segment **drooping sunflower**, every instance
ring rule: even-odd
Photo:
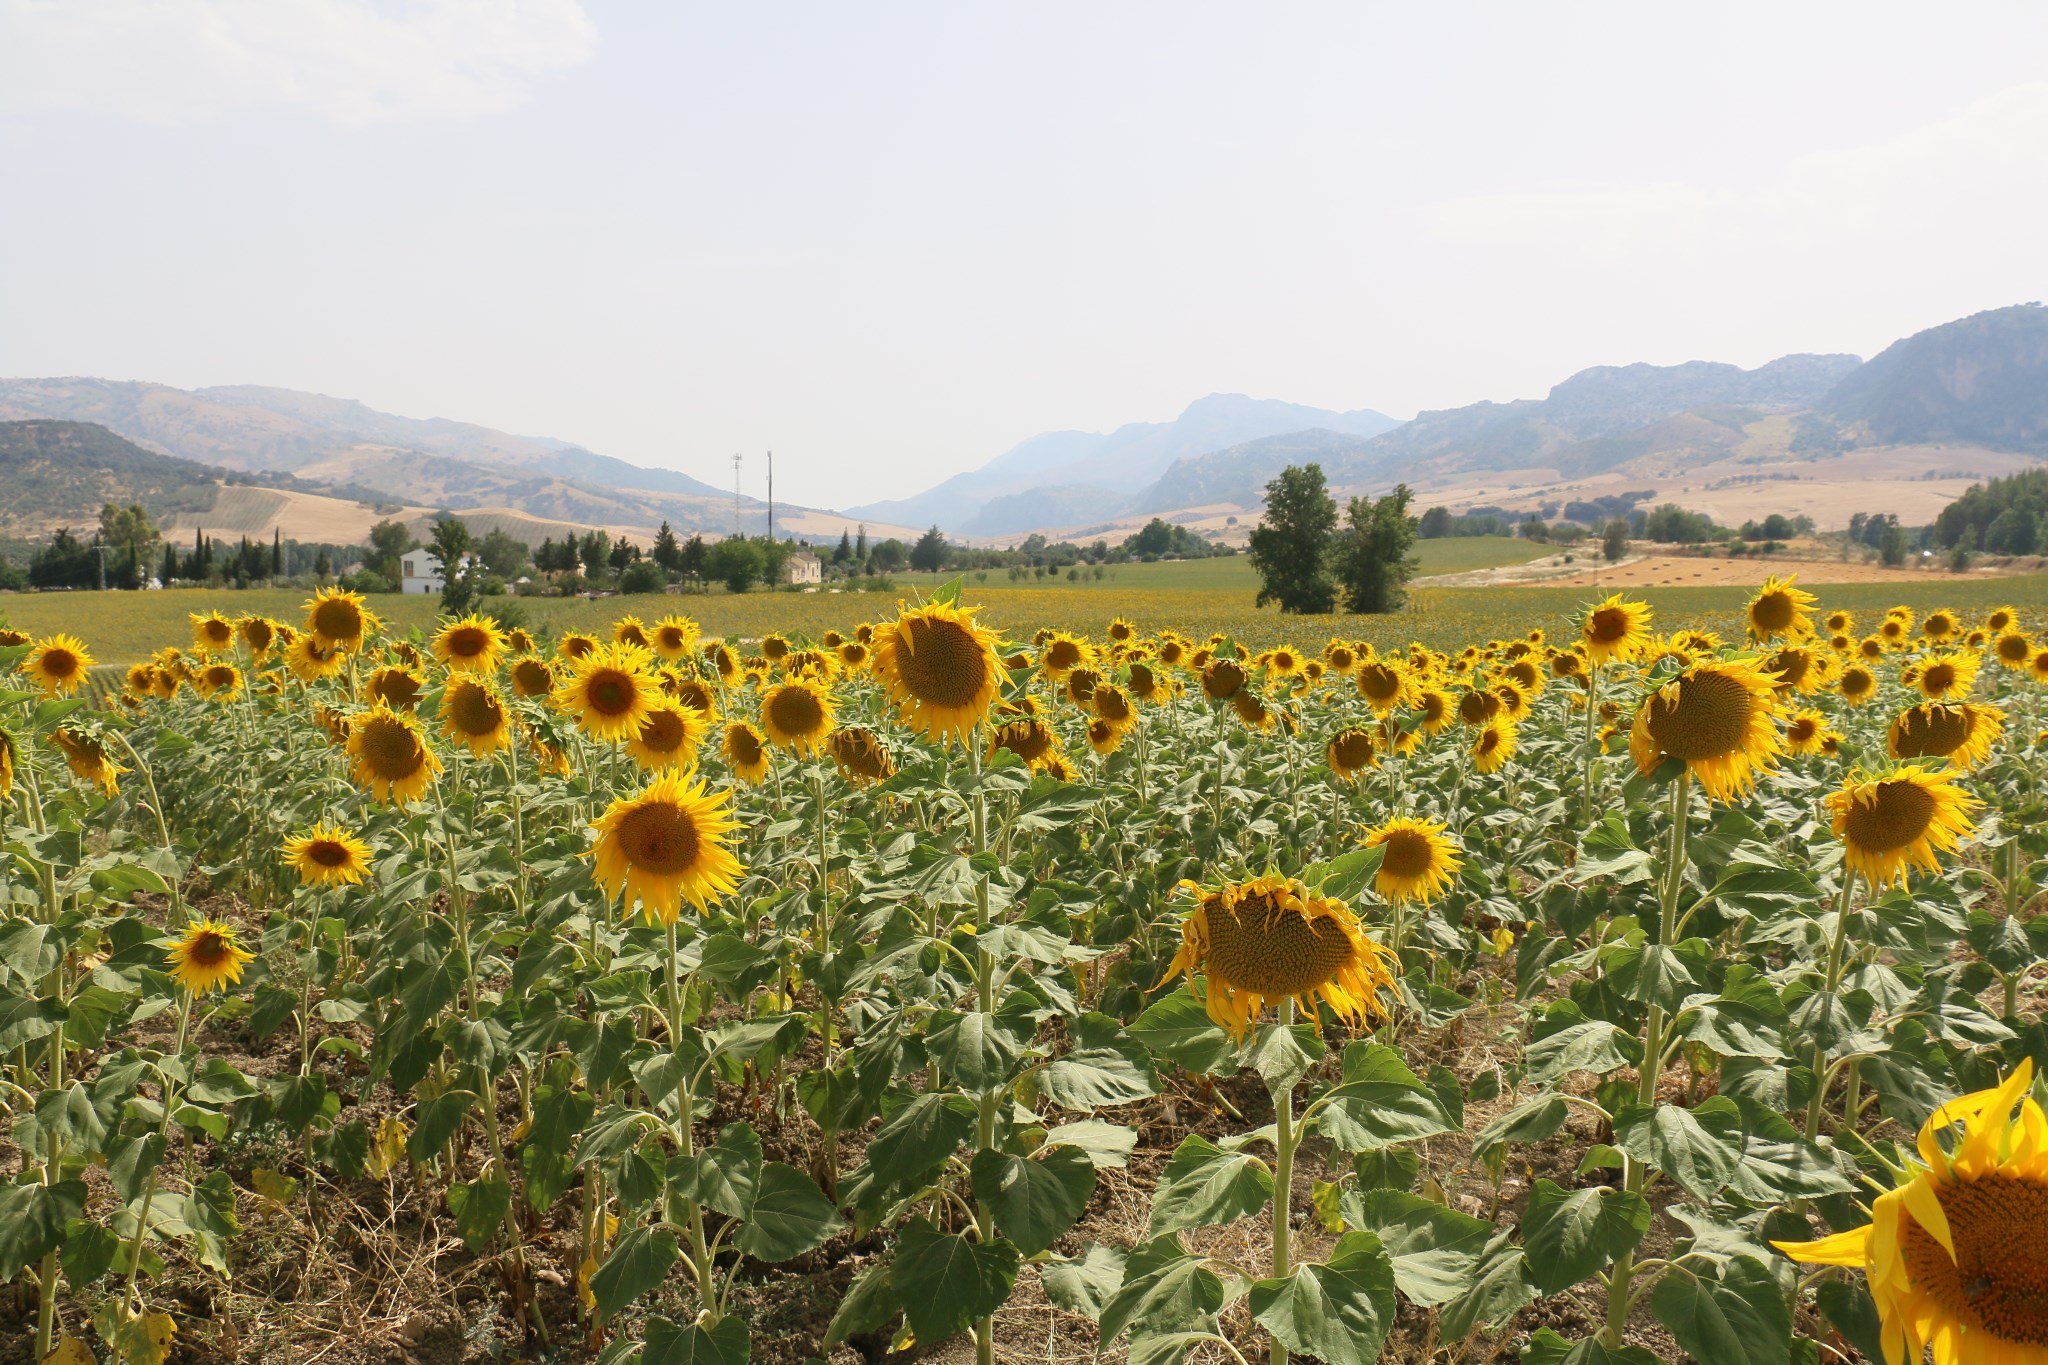
[[[1084,710],[1089,707],[1095,689],[1102,681],[1103,675],[1093,667],[1079,667],[1069,672],[1063,685],[1063,690],[1068,701]]]
[[[1878,689],[1878,680],[1875,673],[1866,665],[1858,663],[1845,667],[1837,681],[1837,689],[1843,700],[1853,707],[1860,707],[1872,699]]]
[[[1903,765],[1874,776],[1856,771],[1845,778],[1841,788],[1826,798],[1836,836],[1843,842],[1847,865],[1877,888],[1904,882],[1912,865],[1939,874],[1938,853],[1950,852],[1975,829],[1969,813],[1983,803],[1956,785],[1952,774],[1915,765]]]
[[[672,614],[660,618],[649,633],[649,641],[654,651],[663,658],[673,660],[684,658],[694,647],[700,635],[700,629],[696,622],[681,614]]]
[[[552,701],[557,710],[574,717],[579,727],[597,739],[619,743],[638,734],[659,691],[649,670],[650,655],[626,644],[591,649],[575,661],[571,675],[557,685]]]
[[[2009,628],[1997,636],[1993,642],[1992,653],[2002,667],[2009,671],[2017,671],[2027,667],[2032,657],[2034,648],[2029,636],[2015,629]]]
[[[356,783],[370,790],[376,800],[404,805],[419,798],[443,768],[412,716],[378,704],[352,718],[346,745]]]
[[[1426,905],[1437,899],[1452,884],[1462,864],[1457,841],[1447,835],[1444,823],[1409,817],[1396,817],[1363,832],[1364,846],[1382,848],[1382,860],[1374,882],[1378,895],[1392,902],[1413,902]]]
[[[536,644],[531,634],[522,627],[513,627],[505,633],[506,649],[515,656],[530,654],[536,651]]]
[[[1168,634],[1160,636],[1156,656],[1162,666],[1168,668],[1179,668],[1185,664],[1188,652],[1186,644],[1178,636]]]
[[[1922,1361],[1931,1346],[1934,1365],[2032,1365],[2048,1341],[2048,1309],[2040,1285],[2048,1228],[2048,1117],[2028,1094],[2033,1080],[2032,1059],[2023,1059],[2002,1085],[1957,1098],[1936,1109],[1919,1131],[1917,1163],[1909,1163],[1897,1184],[1870,1203],[1870,1223],[1817,1241],[1772,1243],[1785,1256],[1801,1263],[1864,1269],[1877,1310],[1885,1358],[1894,1365]]]
[[[305,834],[287,837],[284,847],[285,860],[297,872],[301,884],[310,886],[349,885],[360,883],[367,873],[371,850],[365,842],[337,826],[322,822]]]
[[[70,634],[60,633],[37,642],[17,666],[19,671],[28,675],[43,692],[53,695],[71,695],[85,684],[94,662],[82,641]]]
[[[225,652],[233,647],[236,637],[234,624],[218,610],[205,613],[188,613],[195,649],[203,653]]]
[[[165,954],[168,973],[195,997],[223,989],[240,982],[245,964],[254,960],[255,955],[241,948],[231,926],[210,920],[203,920],[187,925]]]
[[[1380,757],[1374,731],[1360,727],[1350,727],[1339,732],[1328,741],[1325,752],[1327,763],[1334,775],[1346,782],[1355,781],[1359,774],[1379,766]]]
[[[1156,704],[1166,701],[1170,694],[1166,684],[1150,664],[1142,660],[1132,660],[1127,671],[1129,694],[1138,701],[1148,704]]]
[[[1829,738],[1838,738],[1830,728],[1824,713],[1811,708],[1804,708],[1794,713],[1785,725],[1784,736],[1787,751],[1796,756],[1806,756],[1823,751]]]
[[[338,588],[323,588],[304,604],[307,632],[317,638],[323,648],[352,654],[363,647],[369,633],[380,624],[375,616],[364,608],[362,595]]]
[[[1501,703],[1496,714],[1517,725],[1528,716],[1533,708],[1531,695],[1510,678],[1503,677],[1494,682],[1490,692]]]
[[[308,684],[337,675],[346,665],[346,654],[340,647],[323,644],[314,633],[304,633],[295,637],[286,649],[286,665],[301,682]]]
[[[1231,697],[1230,704],[1241,722],[1249,730],[1259,733],[1270,731],[1284,713],[1276,711],[1267,705],[1263,698],[1252,688],[1242,687]]]
[[[381,703],[391,709],[409,712],[414,711],[425,690],[425,680],[414,668],[399,664],[391,664],[374,669],[363,683],[363,700],[367,703]]]
[[[2048,646],[2036,650],[2030,664],[2031,675],[2036,682],[2043,683],[2048,683]]]
[[[510,712],[495,686],[486,678],[470,675],[458,675],[451,680],[443,694],[440,711],[442,733],[449,739],[464,746],[475,758],[486,758],[511,744],[513,739]]]
[[[242,616],[237,622],[236,629],[242,643],[257,663],[265,662],[279,641],[277,623],[262,615],[250,614]]]
[[[1882,635],[1873,634],[1863,638],[1855,647],[1856,654],[1865,662],[1874,663],[1883,658],[1890,648],[1890,644]]]
[[[1746,607],[1747,629],[1752,640],[1767,642],[1780,638],[1797,639],[1806,638],[1814,633],[1808,610],[1817,599],[1814,595],[1795,587],[1797,574],[1781,579],[1771,575]]]
[[[1090,718],[1085,728],[1085,739],[1092,751],[1101,756],[1106,756],[1116,751],[1123,743],[1124,733],[1100,717]]]
[[[1183,943],[1160,985],[1183,973],[1192,984],[1199,974],[1205,984],[1205,1007],[1211,1019],[1242,1041],[1268,1003],[1293,999],[1318,1023],[1317,1002],[1327,1003],[1338,1017],[1356,1026],[1382,1016],[1381,991],[1392,988],[1391,954],[1366,936],[1356,915],[1341,901],[1313,895],[1300,881],[1270,875],[1209,890],[1187,881],[1180,884],[1199,898],[1182,925]]]
[[[1895,759],[1942,758],[1962,769],[1975,768],[1988,758],[1991,748],[2004,731],[2004,712],[1997,707],[1979,703],[1922,703],[1901,713],[1889,727],[1887,738],[1889,754]]]
[[[1802,694],[1813,694],[1823,689],[1828,675],[1820,655],[1800,645],[1788,645],[1765,657],[1758,665],[1760,671],[1774,676],[1773,687],[1779,691],[1795,691]]]
[[[1057,735],[1043,720],[1033,717],[1007,720],[992,729],[988,757],[991,761],[998,750],[1005,750],[1015,754],[1032,768],[1040,768],[1048,757],[1058,752],[1059,742]]]
[[[733,721],[726,726],[721,741],[721,753],[737,778],[751,784],[757,784],[766,779],[770,771],[771,755],[764,737],[753,725],[744,721]]]
[[[534,698],[545,697],[551,694],[556,684],[555,676],[551,667],[541,658],[530,655],[515,660],[510,669],[510,679],[514,695],[524,698]]]
[[[4,800],[12,793],[14,781],[14,773],[17,761],[17,742],[13,734],[4,728],[0,728],[0,800]]]
[[[1667,758],[1680,759],[1712,799],[1728,801],[1748,791],[1758,770],[1773,766],[1784,745],[1777,724],[1773,676],[1750,662],[1723,661],[1698,663],[1644,699],[1631,727],[1630,750],[1640,773],[1647,777]]]
[[[447,622],[436,634],[431,645],[433,654],[455,673],[494,674],[506,649],[505,638],[491,619],[473,613],[463,618]]]
[[[148,698],[154,696],[156,688],[156,669],[154,665],[146,662],[137,662],[129,666],[124,676],[124,687],[128,693],[139,698]]]
[[[1482,687],[1473,687],[1460,695],[1456,704],[1456,713],[1462,723],[1471,727],[1483,726],[1496,717],[1501,709],[1501,698]]]
[[[1245,670],[1237,660],[1228,657],[1218,658],[1211,657],[1203,664],[1200,671],[1200,683],[1205,696],[1213,702],[1229,702],[1246,686],[1247,678]]]
[[[1476,772],[1485,775],[1495,773],[1505,766],[1517,750],[1519,737],[1517,727],[1504,719],[1494,718],[1486,721],[1477,728],[1470,750]]]
[[[108,798],[118,793],[118,776],[130,770],[113,759],[104,742],[97,734],[87,730],[64,726],[54,730],[49,737],[63,754],[68,768],[78,780],[95,783]]]
[[[1450,693],[1439,687],[1424,687],[1416,697],[1415,708],[1420,717],[1423,730],[1433,736],[1441,733],[1458,719],[1455,702]]]
[[[826,741],[826,749],[845,778],[854,785],[864,786],[883,781],[894,775],[896,765],[887,745],[880,735],[862,725],[836,728]]]
[[[769,688],[762,695],[759,722],[770,743],[800,755],[807,755],[818,750],[833,727],[835,704],[829,691],[808,680],[800,679],[784,682]]]
[[[942,743],[965,739],[982,723],[1001,688],[1004,675],[996,633],[974,621],[974,611],[940,602],[902,610],[897,620],[877,627],[873,633],[871,666],[904,726]]]
[[[1973,655],[1957,653],[1936,653],[1926,656],[1908,669],[1902,679],[1931,701],[1955,700],[1967,696],[1974,685],[1980,665],[1979,657]]]
[[[704,713],[665,699],[652,706],[640,732],[626,742],[627,753],[644,769],[652,771],[672,767],[695,771],[698,747],[710,728],[710,718]]]
[[[1626,602],[1618,593],[1603,601],[1585,608],[1580,619],[1581,636],[1588,659],[1595,665],[1611,662],[1625,662],[1634,658],[1648,639],[1652,610],[1648,604],[1640,601]]]
[[[740,823],[730,814],[728,794],[672,771],[659,775],[638,795],[616,799],[593,825],[597,836],[590,852],[595,861],[594,878],[630,913],[636,902],[650,923],[675,924],[685,899],[701,912],[712,898],[733,892],[745,870],[727,844]]]

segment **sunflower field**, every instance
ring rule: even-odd
[[[528,1360],[688,1365],[950,1361],[1679,1363],[2048,1360],[2048,1118],[2039,1104],[2048,875],[2048,622],[2011,611],[1830,611],[1790,580],[1770,580],[1725,639],[1616,596],[1584,605],[1569,630],[1395,650],[1346,639],[1256,648],[1126,622],[1002,639],[948,586],[871,624],[714,640],[683,615],[540,639],[477,617],[388,630],[357,596],[324,589],[290,619],[198,613],[95,710],[88,648],[71,635],[0,632],[0,790],[6,818],[0,965],[0,1350],[33,1362]]]

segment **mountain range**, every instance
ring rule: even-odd
[[[1773,511],[1809,511],[1825,528],[1861,509],[1923,522],[1973,481],[2022,469],[2048,453],[2048,308],[2033,303],[1983,312],[1902,338],[1867,362],[1842,354],[1791,354],[1752,369],[1702,361],[1593,367],[1565,378],[1540,399],[1484,401],[1400,421],[1367,407],[1344,412],[1237,394],[1209,394],[1166,422],[1131,422],[1109,432],[1047,431],[913,496],[836,511],[778,505],[777,531],[820,541],[862,524],[872,537],[908,536],[935,524],[953,536],[1002,544],[1036,532],[1087,539],[1118,534],[1160,515],[1214,539],[1239,540],[1257,518],[1264,484],[1286,465],[1316,460],[1340,496],[1409,483],[1424,504],[1554,516],[1564,507],[1618,499],[1673,501],[1736,522]],[[645,540],[663,519],[684,532],[732,529],[733,495],[676,471],[638,467],[559,439],[515,435],[466,422],[393,416],[352,400],[253,385],[184,390],[158,384],[88,378],[0,379],[0,418],[94,423],[138,446],[117,451],[82,433],[18,433],[0,534],[21,535],[84,518],[102,497],[158,499],[172,528],[346,542],[386,515],[422,519],[444,509],[531,540],[593,526]],[[753,533],[766,523],[763,503],[740,499],[741,527]],[[188,474],[139,458],[150,453],[190,464]]]

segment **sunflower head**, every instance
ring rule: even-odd
[[[50,739],[63,754],[68,768],[77,779],[97,785],[105,795],[110,797],[118,793],[118,776],[130,770],[113,759],[100,733],[93,729],[60,726],[51,732]]]
[[[1041,718],[1025,717],[1006,721],[993,728],[988,757],[992,760],[998,750],[1010,751],[1034,769],[1041,768],[1048,758],[1058,753],[1059,741],[1055,732]]]
[[[1191,983],[1199,975],[1206,984],[1205,1004],[1210,1017],[1242,1041],[1268,1003],[1294,999],[1319,1023],[1318,1002],[1327,1003],[1338,1017],[1355,1025],[1381,1016],[1380,992],[1392,987],[1391,954],[1367,937],[1356,915],[1341,901],[1317,896],[1296,880],[1266,875],[1250,882],[1207,889],[1188,882],[1180,884],[1199,898],[1183,925],[1183,943],[1166,976],[1185,974]]]
[[[905,726],[943,744],[957,738],[963,742],[982,723],[1000,691],[1005,674],[995,633],[974,620],[974,609],[962,609],[948,603],[935,602],[901,610],[898,619],[873,630],[872,669]],[[1079,666],[1078,662],[1055,675],[1065,677]]]
[[[432,641],[432,651],[450,670],[459,673],[488,674],[495,673],[506,648],[505,639],[494,621],[476,614],[472,614],[459,620],[451,621],[442,626]]]
[[[204,653],[220,653],[232,649],[236,639],[235,625],[218,610],[206,613],[188,613],[195,650]]]
[[[1784,738],[1787,751],[1795,756],[1805,756],[1822,752],[1830,738],[1838,738],[1829,727],[1826,716],[1820,711],[1810,708],[1804,708],[1794,713],[1784,727]]]
[[[1652,610],[1646,602],[1625,602],[1619,593],[1603,601],[1586,607],[1580,616],[1581,638],[1588,659],[1595,665],[1633,659],[1648,640]]]
[[[1064,632],[1055,632],[1044,641],[1040,649],[1039,668],[1052,681],[1061,681],[1075,668],[1084,666],[1092,662],[1094,651],[1085,641]]]
[[[1796,575],[1789,575],[1781,580],[1772,574],[1746,608],[1747,626],[1750,638],[1764,643],[1781,638],[1804,638],[1814,633],[1808,610],[1816,600],[1815,596],[1795,587]]]
[[[60,633],[37,642],[17,666],[19,671],[28,675],[43,692],[52,695],[72,695],[84,685],[94,662],[82,641],[70,634]]]
[[[370,790],[376,800],[403,805],[420,798],[443,767],[412,717],[379,704],[351,718],[346,745],[356,782]]]
[[[14,774],[18,756],[17,743],[12,733],[0,727],[0,800],[7,798],[12,793],[14,782]]]
[[[425,679],[413,668],[400,664],[389,664],[373,670],[363,683],[363,701],[373,704],[380,703],[394,710],[413,712],[425,690]]]
[[[843,776],[856,786],[864,786],[887,780],[896,772],[896,765],[887,745],[875,731],[861,726],[848,726],[835,729],[824,746]]]
[[[1993,642],[1992,653],[2002,667],[2010,671],[2024,670],[2031,661],[2034,651],[2032,643],[2027,635],[2015,629],[2009,629],[1997,635]]]
[[[1928,699],[1934,701],[1956,700],[1968,695],[1974,685],[1980,664],[1979,657],[1973,654],[1943,652],[1931,654],[1920,660],[1909,681]]]
[[[753,725],[744,721],[733,721],[725,727],[721,740],[721,754],[737,778],[750,784],[757,784],[766,779],[770,771],[771,755],[766,739]]]
[[[166,966],[170,975],[196,997],[240,982],[245,964],[254,960],[254,954],[241,949],[232,928],[220,922],[204,920],[187,925],[166,953]]]
[[[761,695],[760,724],[772,745],[806,756],[820,748],[834,723],[835,703],[828,690],[807,679],[794,679],[770,687]]]
[[[1982,803],[1955,785],[1953,774],[1905,764],[1877,776],[1854,772],[1825,800],[1849,867],[1878,888],[1905,881],[1911,865],[1939,874],[1937,853],[1952,852],[1960,839],[1974,831],[1970,813]]]
[[[1926,616],[1922,622],[1921,631],[1928,640],[1939,643],[1947,640],[1958,634],[1962,629],[1959,618],[1952,612],[1945,609],[1937,609]]]
[[[1167,687],[1151,664],[1141,660],[1134,660],[1128,665],[1127,676],[1130,695],[1142,703],[1155,704],[1166,700],[1169,694]]]
[[[515,660],[510,670],[511,683],[514,694],[523,698],[538,698],[550,695],[557,683],[554,672],[547,662],[536,656],[529,655]]]
[[[700,629],[696,622],[685,616],[672,614],[659,619],[649,634],[650,646],[663,658],[674,660],[686,657],[694,647],[700,635]]]
[[[284,848],[286,862],[295,869],[303,886],[356,885],[363,880],[369,866],[370,848],[362,840],[335,825],[321,822],[305,834],[287,837]]]
[[[1374,888],[1381,897],[1395,903],[1411,901],[1425,905],[1437,899],[1452,884],[1462,864],[1457,841],[1447,834],[1445,823],[1398,816],[1363,832],[1364,846],[1383,850]]]
[[[613,632],[613,643],[633,646],[645,650],[653,651],[653,643],[644,622],[636,616],[628,615],[614,623]]]
[[[1784,744],[1776,722],[1775,676],[1750,662],[1725,661],[1697,663],[1647,697],[1639,707],[1631,730],[1630,749],[1641,775],[1648,776],[1667,758],[1681,760],[1713,799],[1729,800],[1749,790],[1757,770],[1773,765]]]
[[[596,838],[590,852],[595,862],[595,879],[630,912],[636,902],[650,923],[674,924],[685,900],[702,912],[712,898],[733,892],[744,870],[729,846],[731,834],[740,824],[731,816],[726,792],[711,792],[703,784],[671,771],[658,776],[640,794],[615,800],[593,826]]]
[[[1408,702],[1413,686],[1408,666],[1394,660],[1363,662],[1352,673],[1353,680],[1360,694],[1376,713],[1385,714]]]
[[[286,649],[286,665],[302,683],[310,683],[337,675],[346,665],[346,652],[341,646],[325,644],[313,633],[303,633],[293,639]]]
[[[261,615],[250,614],[241,617],[237,623],[237,632],[242,643],[259,664],[267,659],[275,647],[281,642],[277,623]]]
[[[581,632],[565,632],[557,641],[556,651],[559,658],[572,664],[583,659],[600,648],[600,643],[594,636]]]
[[[569,677],[558,684],[552,700],[556,709],[574,717],[578,726],[599,740],[622,742],[638,734],[659,690],[650,670],[650,655],[628,644],[593,648],[576,659]]]
[[[1212,657],[1203,662],[1200,673],[1200,683],[1205,696],[1214,702],[1229,702],[1246,686],[1247,676],[1242,665],[1232,657]]]
[[[1890,726],[1887,737],[1890,756],[1895,759],[1942,758],[1961,769],[1973,768],[1984,762],[2004,729],[2004,712],[1996,707],[1979,703],[1922,703],[1901,713]]]
[[[705,713],[665,699],[652,706],[639,734],[626,742],[627,753],[644,769],[655,770],[673,767],[688,773],[696,768],[698,747],[710,728],[710,717]]]
[[[241,693],[244,683],[240,668],[227,662],[211,662],[198,669],[194,681],[195,688],[204,696],[210,699],[223,702],[232,700]]]
[[[494,685],[485,678],[472,675],[457,675],[448,684],[441,701],[441,729],[447,738],[466,747],[474,757],[485,758],[512,743],[510,712]]]
[[[304,604],[306,615],[305,631],[317,639],[323,648],[349,653],[359,650],[379,623],[374,615],[365,610],[362,597],[356,593],[337,588],[324,588]]]
[[[1511,760],[1518,747],[1518,731],[1515,725],[1504,718],[1492,718],[1477,727],[1469,750],[1476,772],[1488,776],[1499,771]]]
[[[1845,702],[1852,706],[1859,707],[1867,703],[1877,693],[1878,681],[1875,672],[1864,663],[1855,663],[1843,669],[1837,681],[1837,689]]]

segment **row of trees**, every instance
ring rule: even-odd
[[[284,539],[276,528],[269,542],[242,536],[230,543],[198,529],[191,548],[183,551],[163,534],[144,505],[104,504],[96,527],[85,533],[62,527],[31,552],[25,572],[0,560],[0,589],[99,589],[128,590],[185,583],[243,586],[311,575],[324,578],[359,555],[352,547]]]
[[[1414,494],[1404,483],[1380,498],[1352,497],[1341,520],[1319,463],[1288,467],[1266,486],[1265,515],[1250,537],[1250,556],[1262,582],[1255,604],[1277,603],[1284,613],[1325,614],[1335,611],[1341,596],[1345,609],[1358,615],[1397,612],[1405,602],[1405,585],[1420,563],[1412,553],[1418,534],[1417,519],[1407,512]]]
[[[2026,555],[2048,553],[2048,469],[2034,469],[1973,486],[1938,515],[1933,527],[1934,542],[1945,549],[1979,550],[1995,554]]]

